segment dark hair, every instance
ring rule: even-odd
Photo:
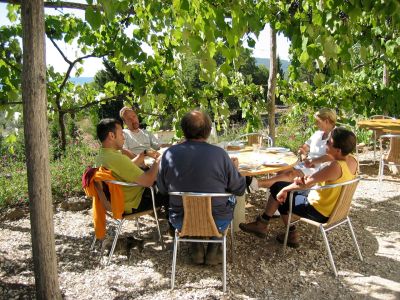
[[[116,119],[112,118],[107,118],[100,120],[100,121],[97,126],[96,129],[98,139],[102,142],[107,138],[109,132],[113,132],[115,135],[116,129],[116,125],[119,124],[122,128],[122,125],[120,121]]]
[[[181,127],[183,131],[184,135],[186,139],[202,139],[200,138],[206,139],[209,137],[211,130],[212,124],[211,119],[207,113],[199,110],[193,110],[193,111],[186,113],[183,117],[181,121]]]
[[[356,144],[356,138],[355,134],[351,131],[345,128],[341,127],[335,127],[331,133],[331,137],[333,141],[333,145],[331,145],[335,148],[340,149],[343,155],[347,155],[355,150]]]

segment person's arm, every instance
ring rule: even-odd
[[[246,181],[245,177],[241,176],[238,170],[238,168],[239,162],[237,158],[232,158],[227,162],[228,164],[228,175],[227,173],[228,179],[228,184],[227,191],[235,195],[240,196],[244,194],[245,193],[246,185]]]
[[[142,186],[149,187],[153,185],[156,179],[158,171],[160,159],[158,157],[148,171],[145,172],[141,175],[135,180],[136,183]]]
[[[131,151],[125,148],[123,148],[122,150],[121,148],[121,153],[127,156],[132,160],[137,156]]]
[[[314,167],[316,165],[322,164],[322,163],[330,161],[333,161],[334,159],[331,155],[327,154],[321,156],[316,158],[306,159],[304,161],[304,165],[308,168]]]
[[[333,181],[337,179],[342,175],[342,171],[340,166],[338,162],[334,161],[324,168],[315,173],[310,176],[299,177],[295,178],[294,182],[288,186],[282,189],[277,195],[277,201],[284,203],[286,199],[289,192],[294,190],[301,189],[307,189],[311,187],[320,182],[329,181]]]

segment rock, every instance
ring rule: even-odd
[[[60,209],[64,210],[65,211],[80,211],[85,210],[90,208],[92,204],[92,202],[91,200],[86,198],[87,197],[70,197],[72,198],[67,198],[65,201],[60,204]]]
[[[11,209],[7,212],[4,214],[3,219],[6,220],[13,221],[18,220],[26,216],[26,212],[24,209],[20,208],[14,208],[12,209]]]

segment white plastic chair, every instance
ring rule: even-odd
[[[229,193],[205,193],[183,192],[170,192],[169,195],[178,196],[182,196],[183,207],[184,213],[182,229],[175,231],[172,267],[171,280],[171,289],[174,289],[177,253],[178,247],[180,242],[187,242],[202,243],[206,242],[211,243],[219,243],[223,245],[223,275],[222,279],[223,283],[223,292],[226,292],[226,235],[228,229],[221,233],[218,230],[212,215],[212,198],[217,197],[228,197],[233,195]],[[233,219],[230,224],[231,232],[231,253],[233,253],[233,245],[234,241],[233,230]],[[196,239],[192,237],[202,237],[202,239]],[[210,239],[214,237],[219,239]]]
[[[349,213],[352,199],[357,186],[361,178],[357,178],[352,180],[337,184],[321,186],[315,186],[306,190],[315,190],[330,189],[338,187],[341,187],[341,192],[333,210],[327,222],[325,223],[321,223],[302,217],[298,216],[292,212],[292,207],[293,191],[291,191],[288,199],[289,203],[288,225],[287,225],[284,243],[284,248],[286,248],[290,226],[300,221],[310,224],[319,228],[322,235],[333,271],[336,277],[338,275],[326,233],[343,224],[348,224],[351,234],[354,243],[360,260],[364,261],[349,217]],[[291,221],[293,216],[297,220]]]

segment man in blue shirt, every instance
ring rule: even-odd
[[[212,123],[210,117],[204,112],[195,110],[186,114],[181,121],[181,125],[185,138],[183,143],[172,146],[164,152],[161,162],[157,180],[157,185],[161,193],[176,192],[198,192],[231,193],[235,195],[243,195],[246,188],[246,181],[237,170],[238,159],[231,160],[225,150],[219,147],[206,143],[211,131]],[[219,231],[225,230],[229,225],[233,217],[234,201],[226,197],[213,198],[212,207],[213,216]],[[209,243],[206,256],[204,253],[204,246],[200,243],[193,243],[192,259],[194,263],[199,264],[205,263],[211,265],[220,264],[220,255],[217,255],[218,248],[217,244]],[[170,221],[175,228],[181,229],[183,218],[182,198],[178,196],[170,196],[169,205],[170,203],[169,215]]]

